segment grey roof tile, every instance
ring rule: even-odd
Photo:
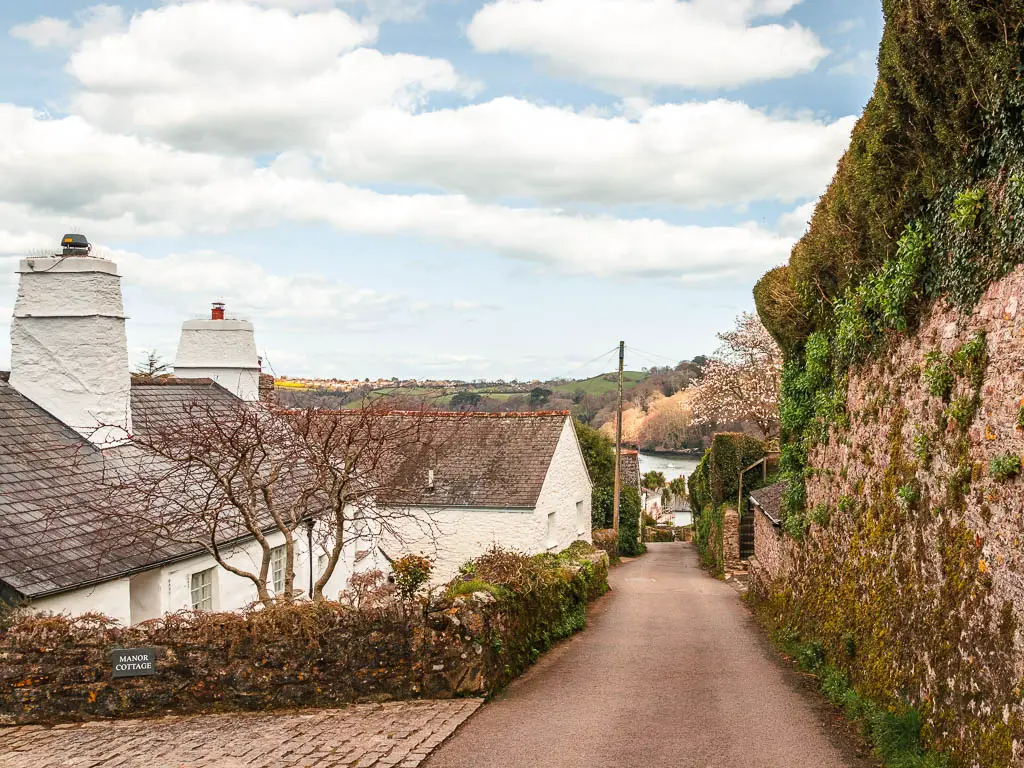
[[[99,479],[109,460],[130,460],[131,448],[99,450],[22,395],[0,377],[0,579],[28,598],[124,574],[157,562],[196,551],[192,546],[155,542],[140,542],[137,537],[124,537],[106,516],[98,514],[94,508],[103,500]],[[143,432],[149,424],[180,418],[186,405],[200,398],[230,399],[234,396],[206,381],[133,386],[132,411],[136,432]]]

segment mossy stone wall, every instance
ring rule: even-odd
[[[762,588],[776,618],[824,644],[830,662],[847,671],[860,692],[885,703],[905,702],[921,710],[926,722],[921,736],[928,747],[947,753],[953,766],[993,768],[1024,765],[1024,633],[1024,479],[992,471],[995,458],[1024,455],[1024,266],[991,285],[969,315],[940,302],[925,314],[916,333],[894,341],[883,356],[851,372],[846,402],[849,425],[832,427],[826,440],[809,450],[806,506],[816,511],[803,543],[787,538],[785,576]]]

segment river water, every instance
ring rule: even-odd
[[[639,461],[641,474],[651,471],[659,471],[664,474],[666,481],[670,481],[680,476],[688,477],[696,468],[700,458],[685,455],[666,453],[654,453],[640,452]]]

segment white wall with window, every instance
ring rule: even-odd
[[[214,600],[215,592],[214,585],[216,568],[212,567],[190,574],[190,601],[192,609],[198,611],[212,611],[216,609]]]

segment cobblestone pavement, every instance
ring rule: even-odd
[[[0,765],[4,768],[210,768],[415,768],[481,705],[479,698],[444,701],[414,701],[350,706],[344,709],[291,711],[278,713],[203,715],[154,719],[107,721],[50,727],[32,726],[0,728]]]

